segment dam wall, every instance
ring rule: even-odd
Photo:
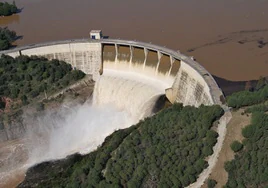
[[[88,74],[92,75],[94,80],[97,80],[99,76],[107,70],[113,70],[138,74],[154,79],[163,83],[167,97],[172,103],[179,102],[185,105],[199,106],[200,104],[209,105],[216,104],[223,105],[224,101],[224,97],[221,90],[210,73],[206,70],[198,63],[191,58],[170,49],[152,44],[142,42],[112,39],[91,40],[89,39],[79,39],[73,40],[59,41],[32,45],[16,48],[12,50],[4,51],[0,53],[15,57],[21,55],[38,55],[43,56],[49,59],[59,59],[71,64],[74,69],[78,69]]]
[[[49,59],[56,59],[64,61],[72,65],[73,69],[78,69],[82,71],[87,74],[93,75],[93,79],[95,80],[99,77],[102,63],[102,45],[99,43],[83,43],[78,42],[76,43],[50,44],[37,46],[33,45],[26,48],[23,48],[16,52],[6,53],[8,55],[15,57],[19,55],[24,55],[33,56],[31,55],[43,56]]]

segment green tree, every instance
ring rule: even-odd
[[[232,144],[230,146],[233,151],[236,152],[240,151],[243,147],[243,143],[242,145],[239,141],[236,141],[232,142]]]
[[[250,125],[246,126],[246,127],[242,129],[242,134],[245,138],[249,138],[254,135],[255,131],[255,127],[253,125]]]
[[[216,185],[217,183],[218,182],[213,179],[208,179],[207,184],[208,188],[214,188]]]

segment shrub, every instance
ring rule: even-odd
[[[207,184],[208,188],[214,188],[216,185],[217,183],[218,182],[213,179],[208,179]]]
[[[243,147],[243,143],[242,145],[239,141],[236,141],[232,142],[232,144],[230,146],[233,151],[236,152],[240,151]]]
[[[255,127],[253,125],[250,125],[246,126],[246,127],[242,129],[242,134],[245,138],[249,138],[254,135],[255,131]]]

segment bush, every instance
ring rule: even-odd
[[[205,156],[209,156],[213,154],[213,151],[211,147],[205,146],[202,150],[202,152]]]
[[[245,138],[249,138],[254,135],[255,131],[255,127],[253,125],[250,125],[246,126],[246,127],[242,129],[242,134]]]
[[[208,188],[214,188],[216,185],[217,183],[218,182],[213,179],[208,179],[207,184]]]
[[[243,147],[243,143],[242,145],[239,141],[236,141],[232,142],[232,144],[230,146],[233,151],[236,152],[240,151]]]

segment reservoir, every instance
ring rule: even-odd
[[[196,0],[150,0],[144,1],[140,0],[130,1],[81,0],[77,1],[71,0],[16,0],[17,7],[22,8],[22,13],[4,18],[0,17],[0,26],[9,28],[16,31],[18,34],[24,37],[16,42],[19,46],[28,44],[59,40],[88,37],[90,29],[102,29],[105,34],[112,38],[118,38],[132,40],[137,40],[161,45],[175,50],[179,50],[186,55],[192,56],[211,73],[219,77],[231,80],[240,80],[257,79],[261,76],[268,76],[268,33],[267,14],[268,1],[264,0],[217,0],[219,1],[207,0],[200,1]]]

